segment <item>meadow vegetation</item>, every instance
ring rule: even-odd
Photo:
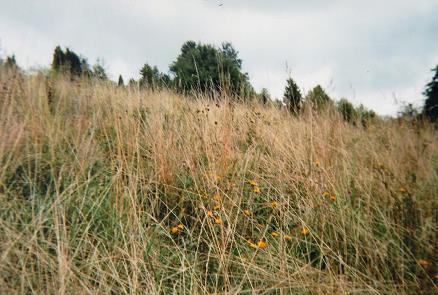
[[[172,91],[119,86],[104,80],[68,79],[61,75],[24,75],[14,70],[2,69],[0,75],[0,293],[43,294],[194,294],[217,293],[271,294],[435,294],[438,289],[438,132],[429,122],[376,118],[364,124],[348,122],[333,104],[318,109],[304,105],[299,116],[290,113],[287,108],[268,101],[238,102],[225,95],[213,99],[191,94],[185,96]]]

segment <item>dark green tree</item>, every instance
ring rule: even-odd
[[[182,45],[181,52],[175,62],[171,63],[170,70],[175,77],[175,86],[180,90],[184,92],[189,92],[193,90],[200,91],[205,93],[220,92],[225,92],[231,95],[246,98],[255,92],[250,84],[247,73],[242,73],[242,62],[238,57],[238,53],[230,43],[223,43],[221,49],[208,44],[198,44],[193,41],[189,41]]]
[[[60,46],[57,46],[54,51],[53,55],[52,64],[52,68],[55,72],[59,72],[62,71],[62,67],[64,66],[66,59],[65,60],[65,55],[63,51]]]
[[[153,67],[146,63],[141,69],[140,72],[141,77],[139,82],[141,87],[147,88],[152,90],[156,90],[159,86],[160,82],[160,73],[157,67],[155,66]]]
[[[339,111],[345,121],[352,123],[355,123],[357,116],[357,114],[355,109],[352,103],[347,100],[348,99],[342,98],[337,104],[338,111]]]
[[[73,51],[68,48],[67,47],[65,54],[65,64],[67,68],[69,73],[73,76],[77,76],[78,77],[82,75],[82,65],[80,57]]]
[[[424,93],[426,97],[425,104],[423,110],[424,115],[428,118],[433,122],[437,121],[438,119],[438,65],[431,71],[435,71],[434,77],[432,79],[426,86]]]
[[[118,81],[118,85],[119,87],[123,87],[124,85],[124,81],[122,77],[122,75],[119,75]]]
[[[80,77],[83,73],[83,63],[86,59],[81,59],[75,52],[67,48],[65,52],[62,50],[60,46],[57,46],[54,51],[52,63],[52,69],[54,72],[68,74],[72,77]]]
[[[108,76],[107,76],[103,61],[102,61],[98,59],[96,63],[94,64],[93,69],[93,77],[100,80],[108,80]]]
[[[298,114],[301,108],[302,100],[302,95],[298,87],[298,86],[292,78],[289,78],[286,83],[286,87],[284,93],[283,100],[292,114]]]
[[[260,93],[259,95],[259,99],[263,104],[267,104],[271,99],[270,95],[267,89],[265,88],[263,88]]]
[[[5,67],[7,68],[14,69],[18,68],[16,61],[15,55],[11,55],[13,56],[7,56],[5,62]]]
[[[306,102],[311,104],[312,108],[316,110],[321,110],[328,105],[331,101],[331,99],[320,85],[316,85],[312,90],[307,93],[305,100]]]

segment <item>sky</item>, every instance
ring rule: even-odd
[[[438,64],[438,1],[434,0],[330,0],[89,0],[0,0],[0,56],[15,54],[18,64],[27,70],[50,66],[54,46],[68,47],[87,58],[90,64],[102,59],[110,76],[115,81],[120,73],[126,81],[132,78],[138,79],[141,66],[145,63],[158,66],[161,71],[166,72],[179,53],[182,44],[188,40],[218,45],[229,40],[239,52],[244,68],[257,91],[266,86],[274,98],[281,99],[287,78],[292,76],[304,93],[319,83],[335,99],[345,97],[357,105],[362,104],[382,115],[395,115],[405,103],[421,106],[424,99],[422,95],[425,85],[433,76],[431,69]]]

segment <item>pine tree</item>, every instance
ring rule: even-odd
[[[119,75],[118,81],[118,85],[119,87],[123,87],[124,85],[124,81],[122,77],[122,75]]]
[[[300,91],[297,85],[293,79],[289,78],[287,81],[287,83],[284,94],[284,98],[283,99],[291,113],[296,114],[298,114],[301,108],[302,100],[302,96]]]
[[[60,46],[57,46],[54,51],[52,63],[52,69],[56,72],[60,72],[62,67],[65,63],[65,55],[63,51]]]
[[[426,87],[424,94],[426,97],[423,113],[433,122],[437,121],[438,119],[438,65],[431,71],[435,71],[434,77],[433,77],[432,81],[427,84]]]

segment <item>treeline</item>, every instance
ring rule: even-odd
[[[170,89],[188,95],[200,93],[207,97],[218,98],[224,95],[231,97],[239,101],[247,101],[256,100],[264,104],[275,104],[281,107],[286,107],[293,115],[299,115],[305,107],[310,107],[317,112],[329,107],[337,109],[345,121],[365,126],[377,116],[375,112],[366,108],[362,105],[356,107],[344,97],[335,102],[319,84],[304,95],[295,81],[291,78],[287,79],[282,101],[272,99],[267,89],[263,88],[258,94],[250,83],[248,74],[242,71],[242,61],[238,56],[238,51],[228,42],[224,43],[219,47],[208,44],[204,44],[188,41],[182,45],[180,52],[175,61],[170,64],[168,73],[161,72],[157,67],[144,63],[139,72],[140,76],[139,80],[130,79],[127,85],[154,91],[165,89]],[[99,60],[91,67],[86,58],[68,48],[64,50],[58,45],[54,50],[50,73],[66,75],[73,79],[86,79],[109,80],[104,66]],[[400,112],[400,116],[418,119],[427,118],[433,121],[438,121],[438,65],[433,69],[435,73],[431,82],[427,84],[424,94],[426,98],[423,109],[419,110],[409,104]],[[0,59],[0,65],[10,68],[18,68],[14,56],[9,56],[4,60]],[[123,78],[120,74],[117,83],[120,87],[126,86]]]

